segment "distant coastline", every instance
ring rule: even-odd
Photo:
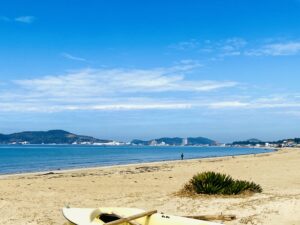
[[[113,146],[130,145],[153,146],[215,146],[222,145],[217,142],[213,140],[203,137],[185,137],[187,138],[173,137],[175,138],[166,137],[144,141],[143,140],[135,139],[130,142],[125,142],[112,140],[100,139],[89,136],[82,135],[78,135],[67,131],[61,130],[51,130],[47,131],[28,131],[10,134],[6,135],[0,133],[0,144],[22,145],[35,144],[61,144],[84,145],[98,145]]]
[[[134,139],[129,142],[95,138],[91,136],[81,135],[62,130],[50,130],[48,131],[27,131],[10,134],[0,134],[0,144],[15,145],[71,145],[114,146],[127,146],[131,145],[136,146],[202,146],[206,147],[211,146],[234,147],[244,147],[248,148],[255,147],[276,148],[283,147],[300,147],[300,138],[296,138],[284,139],[276,141],[264,141],[254,138],[243,141],[234,141],[231,143],[223,143],[204,137],[163,137],[154,139],[146,140]]]

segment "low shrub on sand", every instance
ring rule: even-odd
[[[250,182],[242,180],[234,180],[231,176],[224,174],[212,172],[208,171],[210,172],[205,172],[194,175],[192,179],[184,186],[183,191],[187,193],[194,194],[207,194],[211,195],[215,194],[228,195],[235,195],[245,193],[259,193],[263,191],[260,185],[253,183],[255,182]]]

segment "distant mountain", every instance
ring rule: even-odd
[[[137,139],[135,139],[131,141],[131,144],[136,145],[149,145],[151,141],[145,141]]]
[[[245,141],[235,141],[227,145],[236,146],[254,146],[258,145],[259,146],[278,147],[291,147],[300,146],[300,138],[291,138],[274,141],[260,141],[262,140],[252,138]]]
[[[164,137],[162,138],[154,139],[145,141],[136,139],[131,141],[131,144],[136,145],[173,145],[177,146],[182,145],[215,145],[218,143],[215,141],[207,138],[201,137],[192,137],[184,138],[176,137],[172,138],[168,137]]]
[[[255,138],[253,138],[243,141],[235,141],[231,144],[234,145],[252,145],[261,144],[265,144],[265,142]]]
[[[18,133],[8,134],[9,135],[0,134],[0,144],[6,144],[13,143],[18,144],[22,143],[37,144],[63,144],[82,143],[86,142],[93,143],[103,143],[110,142],[110,140],[102,140],[98,139],[88,136],[78,135],[62,130],[51,130],[47,131],[27,131]]]
[[[188,144],[191,145],[203,144],[204,145],[216,145],[217,143],[216,141],[206,138],[202,137],[198,137],[192,138],[194,137],[190,137],[186,139],[188,139]]]
[[[252,139],[248,139],[247,141],[253,143],[257,143],[264,142],[260,140],[255,138],[250,138]]]
[[[183,141],[183,138],[176,137],[172,138],[167,137],[163,137],[163,138],[156,139],[153,141],[155,141],[159,144],[166,143],[164,144],[173,145],[182,145]]]

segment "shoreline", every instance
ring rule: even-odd
[[[56,174],[72,172],[77,172],[90,170],[105,169],[109,169],[121,167],[139,166],[155,164],[172,163],[180,162],[185,161],[185,162],[190,161],[192,162],[196,160],[204,160],[223,159],[237,157],[247,156],[258,155],[274,153],[281,150],[286,149],[284,148],[279,149],[277,148],[255,147],[252,147],[258,149],[269,150],[269,152],[265,152],[245,154],[231,155],[226,156],[206,157],[188,159],[180,160],[181,159],[175,160],[155,161],[149,162],[131,163],[127,164],[123,164],[103,166],[82,167],[78,168],[72,168],[48,170],[32,172],[16,173],[4,174],[0,174],[0,179],[7,178],[5,177],[23,176],[38,175],[42,175],[52,173]],[[219,146],[217,147],[221,147],[223,146]]]
[[[0,210],[3,215],[0,219],[0,225],[51,225],[55,224],[62,225],[66,222],[61,213],[62,207],[66,206],[82,208],[113,207],[127,207],[138,208],[147,210],[156,209],[167,214],[183,216],[188,215],[214,215],[227,214],[236,215],[236,220],[223,222],[224,224],[235,225],[256,224],[254,225],[300,224],[300,148],[285,148],[267,153],[184,160],[132,164],[71,170],[63,170],[48,174],[44,172],[2,176],[0,180],[1,195],[0,200]],[[235,179],[245,180],[259,184],[263,188],[263,192],[244,196],[212,196],[202,195],[192,198],[175,195],[197,172],[212,171],[229,175]]]

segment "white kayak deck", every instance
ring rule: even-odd
[[[72,224],[79,225],[110,225],[117,224],[116,221],[103,221],[100,219],[100,215],[118,215],[121,219],[118,224],[123,225],[220,225],[220,223],[217,223],[200,220],[192,219],[184,217],[169,215],[162,213],[158,213],[155,211],[151,211],[147,212],[141,209],[133,208],[109,207],[99,208],[63,208],[63,214],[66,219]],[[126,220],[127,217],[130,220]],[[134,218],[137,216],[138,218]]]

